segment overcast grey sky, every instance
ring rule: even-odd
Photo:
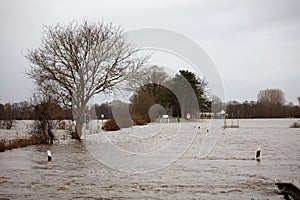
[[[255,100],[259,90],[269,88],[279,88],[285,93],[287,101],[297,103],[297,98],[300,94],[300,0],[253,0],[249,1],[235,0],[218,1],[214,0],[147,0],[23,0],[0,0],[0,23],[1,27],[0,38],[0,64],[1,68],[0,79],[0,102],[28,100],[33,90],[32,82],[24,76],[24,70],[29,65],[24,56],[28,48],[38,47],[40,43],[42,25],[54,25],[58,23],[67,23],[73,20],[80,21],[84,19],[95,22],[102,19],[123,27],[125,31],[142,28],[153,27],[167,29],[179,32],[198,43],[207,53],[215,64],[223,80],[227,100],[236,100],[241,102],[245,100]]]

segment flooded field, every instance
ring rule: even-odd
[[[251,120],[240,120],[240,128],[231,128],[223,130],[221,121],[214,122],[206,121],[198,123],[187,123],[153,124],[143,127],[135,127],[117,132],[92,133],[85,131],[83,143],[71,140],[60,140],[57,144],[33,146],[0,153],[0,199],[99,199],[103,198],[116,199],[272,199],[284,199],[277,193],[274,180],[295,180],[300,181],[300,129],[288,128],[296,119],[255,119]],[[257,145],[261,145],[262,157],[261,163],[254,160]],[[52,162],[47,162],[47,149],[52,151]]]

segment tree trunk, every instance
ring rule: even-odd
[[[75,128],[75,132],[72,133],[72,139],[81,140],[79,135],[77,127]]]
[[[50,139],[50,144],[53,144],[54,138],[54,134],[52,132],[50,127],[48,127],[48,135]]]
[[[83,124],[80,120],[80,118],[76,119],[76,121],[75,131],[72,135],[72,139],[74,139],[81,140],[81,139]]]
[[[50,138],[50,144],[53,144],[54,139],[54,135],[51,130],[51,128],[50,121],[46,119],[44,120],[46,120],[46,124],[48,128],[47,129],[49,130],[47,130],[49,138]],[[51,119],[51,123],[52,125],[52,121]]]

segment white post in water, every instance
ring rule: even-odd
[[[50,162],[52,160],[51,151],[49,150],[47,150],[48,158],[48,162]]]
[[[104,114],[101,114],[102,124],[103,127]]]
[[[259,145],[256,152],[256,159],[259,163],[261,159],[261,150]]]
[[[167,122],[169,123],[169,116],[168,115],[164,115],[162,116],[164,120],[164,123],[168,123]]]
[[[190,113],[186,113],[188,114],[186,116],[187,120],[189,120],[191,116]]]

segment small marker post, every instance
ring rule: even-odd
[[[260,162],[261,158],[261,150],[259,145],[256,152],[256,158],[257,162]]]
[[[52,159],[51,151],[49,150],[47,150],[48,157],[48,161],[49,163]]]

